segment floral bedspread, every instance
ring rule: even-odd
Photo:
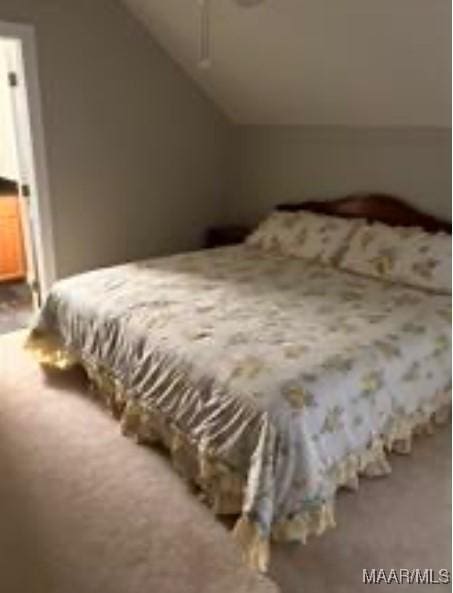
[[[451,320],[450,297],[345,272],[300,259],[291,258],[243,245],[149,260],[95,271],[56,283],[32,332],[31,340],[49,337],[87,364],[108,370],[132,400],[159,412],[186,434],[191,443],[242,476],[246,485],[242,510],[266,538],[277,523],[319,508],[333,497],[338,482],[334,469],[354,453],[365,451],[375,439],[389,434],[402,419],[414,418],[417,413],[427,417],[446,401],[451,385]]]

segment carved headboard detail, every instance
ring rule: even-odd
[[[355,194],[332,200],[309,201],[297,203],[288,203],[277,205],[276,210],[293,212],[304,210],[322,214],[350,218],[363,218],[370,222],[380,222],[392,226],[418,226],[429,232],[436,232],[443,231],[451,234],[451,223],[420,211],[395,195],[377,194]]]

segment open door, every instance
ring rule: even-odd
[[[6,84],[11,121],[11,137],[14,150],[14,162],[15,170],[13,179],[17,181],[17,203],[18,211],[16,215],[20,221],[16,228],[22,242],[24,263],[27,283],[31,290],[34,306],[39,307],[42,299],[41,286],[37,262],[36,242],[38,229],[35,223],[31,200],[33,189],[33,171],[31,137],[24,72],[20,42],[12,39],[0,39],[0,70],[7,77]]]

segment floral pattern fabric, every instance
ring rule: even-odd
[[[157,409],[160,419],[177,428],[191,446],[220,461],[246,483],[242,510],[265,538],[278,523],[307,512],[316,513],[332,500],[338,481],[336,468],[357,453],[364,452],[377,437],[389,435],[400,420],[421,413],[428,415],[447,402],[451,383],[451,298],[352,274],[308,261],[243,245],[151,260],[95,271],[58,282],[50,293],[30,339],[54,341],[89,367],[107,369],[112,382],[121,385],[131,402],[149,410],[150,418]]]
[[[275,211],[268,216],[247,239],[247,244],[266,250],[271,250],[287,255],[314,260],[324,263],[335,263],[346,248],[350,237],[360,223],[358,220],[351,220],[317,214],[306,211],[291,212]]]
[[[342,268],[371,276],[385,278],[437,291],[451,293],[452,248],[451,236],[444,233],[428,233],[419,228],[390,227],[379,223],[369,225],[363,224],[354,234],[347,250],[341,259],[339,264]]]

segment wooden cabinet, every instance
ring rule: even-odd
[[[19,200],[17,196],[0,196],[0,281],[15,280],[19,280],[25,278],[26,272],[24,246]]]

